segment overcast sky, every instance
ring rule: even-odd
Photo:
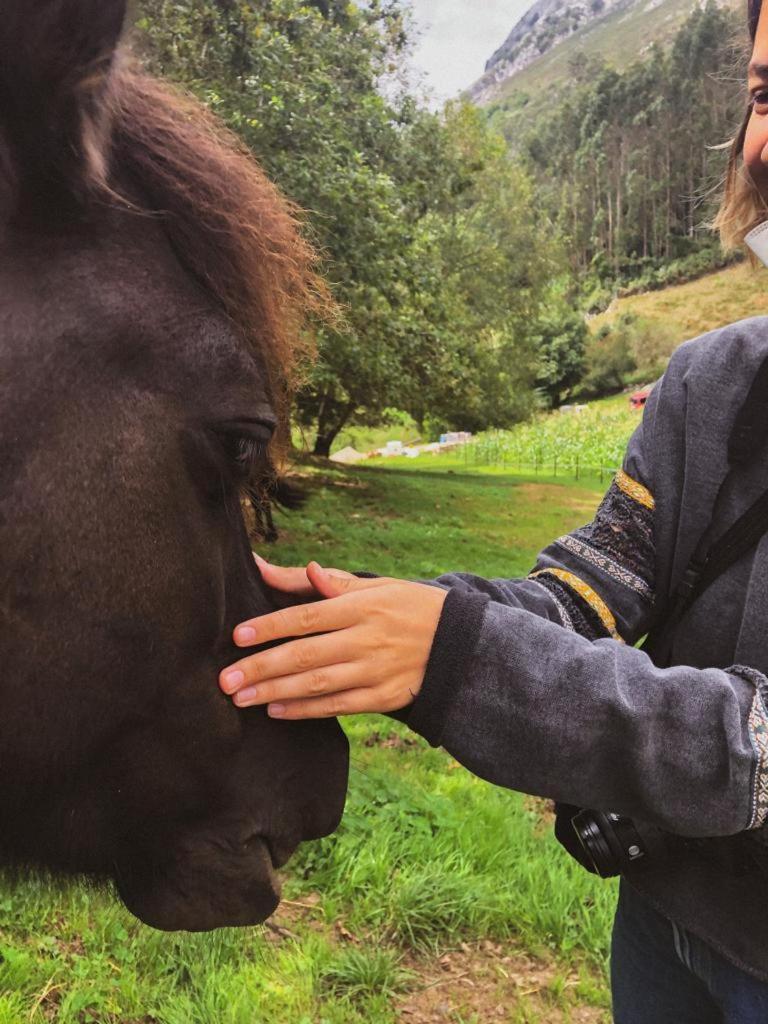
[[[425,73],[426,83],[440,100],[449,98],[474,82],[483,72],[485,63],[506,38],[518,20],[532,4],[534,0],[410,0],[421,35],[414,57],[415,68]]]

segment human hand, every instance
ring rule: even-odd
[[[243,623],[234,630],[235,643],[243,648],[295,637],[281,645],[245,658],[221,672],[220,685],[239,708],[266,704],[271,717],[291,720],[373,712],[384,713],[399,710],[411,704],[421,689],[432,644],[446,596],[444,589],[388,578],[362,580],[338,570],[324,570],[314,561],[305,569],[286,569],[258,560],[265,583],[274,588],[302,596],[318,595],[326,600],[294,606]]]

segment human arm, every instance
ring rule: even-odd
[[[422,684],[408,719],[412,728],[445,747],[474,772],[494,782],[572,803],[619,811],[689,835],[723,835],[762,825],[768,812],[766,679],[753,669],[695,667],[697,662],[661,671],[631,646],[653,621],[653,602],[637,587],[637,579],[655,595],[669,593],[672,570],[685,568],[686,547],[696,543],[698,526],[681,533],[681,503],[686,495],[706,523],[708,500],[724,474],[721,450],[685,443],[686,431],[709,429],[711,436],[728,437],[728,411],[738,409],[738,392],[717,405],[691,377],[682,357],[672,373],[665,400],[650,403],[636,452],[628,498],[645,497],[637,514],[612,516],[618,494],[609,497],[598,530],[576,531],[575,540],[593,551],[558,541],[541,555],[533,581],[485,581],[463,576],[441,577],[437,584],[449,587]],[[568,586],[567,594],[591,629],[569,629],[548,589],[541,594],[542,578]],[[633,526],[655,508],[654,491],[664,500],[663,522],[651,524],[651,546],[615,545],[610,542],[632,537]],[[720,373],[707,372],[707,386],[721,397],[747,377],[735,372],[731,358]],[[324,708],[344,712],[344,695],[318,698]],[[595,561],[599,537],[607,538],[609,560]],[[577,577],[593,591],[572,587],[563,573]],[[719,655],[698,665],[728,665]],[[636,578],[625,582],[625,569]]]

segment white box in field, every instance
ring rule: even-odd
[[[768,266],[768,221],[764,221],[745,236],[745,242],[757,257],[764,265]]]

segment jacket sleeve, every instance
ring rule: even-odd
[[[534,568],[526,579],[488,580],[467,574],[448,574],[434,581],[450,590],[484,595],[501,604],[526,610],[592,640],[605,637],[633,644],[648,631],[653,616],[655,579],[654,498],[648,486],[644,454],[644,424],[653,421],[655,402],[646,410],[645,419],[630,441],[623,465],[602,501],[592,522],[556,540],[541,552]]]
[[[654,500],[649,438],[657,432],[661,389],[657,385],[621,470],[592,523],[546,547],[528,579],[484,581],[467,575],[448,575],[435,582],[449,589],[421,691],[406,721],[434,745],[441,745],[475,774],[497,784],[564,803],[621,813],[686,836],[727,835],[761,827],[768,817],[768,679],[750,668],[656,668],[648,656],[632,646],[649,628],[653,615],[655,585]]]

